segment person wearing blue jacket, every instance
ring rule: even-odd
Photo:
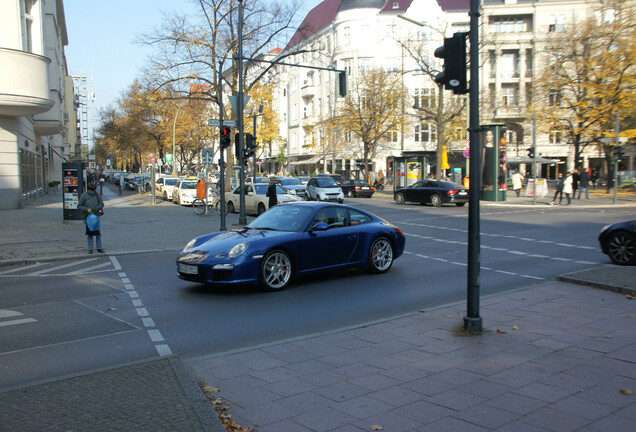
[[[86,227],[86,231],[88,250],[89,255],[93,253],[94,246],[96,246],[98,252],[103,253],[105,252],[102,246],[101,229],[93,230],[89,229],[88,222],[88,216],[93,215],[99,218],[100,215],[103,214],[104,203],[102,198],[96,191],[96,187],[95,183],[88,183],[87,187],[87,191],[82,194],[79,200],[78,209],[83,210],[87,220]]]

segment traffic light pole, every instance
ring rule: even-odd
[[[244,125],[243,118],[244,102],[243,93],[244,93],[243,84],[243,0],[239,0],[238,37],[239,35],[238,58],[238,81],[237,114],[237,120],[239,132],[239,149],[241,150],[237,156],[239,164],[239,193],[240,210],[238,223],[243,226],[247,224],[245,209],[245,173],[243,149],[244,149]]]
[[[478,30],[480,11],[480,0],[471,0],[470,5],[470,83],[469,92],[470,100],[469,104],[470,116],[469,128],[470,156],[469,166],[471,174],[469,192],[468,256],[467,281],[467,313],[464,319],[464,328],[470,333],[481,333],[483,329],[483,321],[480,315],[480,204],[481,179],[480,128],[479,103],[479,47]]]
[[[220,227],[220,231],[227,231],[226,222],[226,217],[225,208],[226,204],[225,199],[225,166],[223,153],[226,147],[225,148],[222,144],[219,140],[219,169],[220,175],[216,186],[220,185],[217,189],[220,195],[220,219],[221,223]],[[220,133],[224,130],[223,121],[224,112],[223,103],[223,62],[221,62],[219,66],[219,80],[218,93]]]

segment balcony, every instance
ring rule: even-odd
[[[314,97],[316,93],[316,87],[312,84],[305,84],[301,89],[301,97],[306,98],[306,99]]]
[[[46,112],[54,105],[54,101],[50,99],[49,91],[48,68],[51,59],[35,54],[6,48],[0,48],[0,62],[3,66],[0,70],[0,115],[15,117],[30,115]]]
[[[502,121],[508,119],[523,119],[527,117],[528,113],[526,107],[522,107],[521,105],[511,105],[507,106],[500,106],[495,109],[494,113],[494,117],[496,121]]]

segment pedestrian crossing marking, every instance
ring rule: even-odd
[[[83,275],[87,274],[96,273],[118,271],[122,269],[117,262],[113,262],[112,257],[97,257],[75,261],[69,261],[61,263],[57,262],[36,263],[29,265],[16,267],[0,272],[0,278],[5,277],[19,277],[23,276],[36,277],[65,276]]]

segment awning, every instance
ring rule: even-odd
[[[523,163],[525,164],[532,163],[535,159],[529,157],[523,156],[514,156],[510,157],[507,157],[506,160],[507,163]],[[558,159],[550,159],[539,157],[537,157],[535,162],[540,163],[561,163],[562,161]]]
[[[288,166],[289,165],[296,165],[315,164],[319,162],[323,157],[321,156],[315,156],[308,159],[304,160],[289,162]]]

